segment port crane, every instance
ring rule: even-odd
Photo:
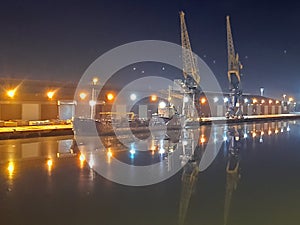
[[[182,85],[183,93],[183,97],[182,114],[185,118],[185,122],[188,121],[192,121],[195,119],[197,107],[199,107],[198,96],[200,92],[199,84],[200,80],[199,70],[195,56],[192,50],[190,41],[185,20],[185,13],[182,11],[180,11],[181,38],[182,52],[183,72],[184,80]]]
[[[242,65],[239,60],[239,56],[235,51],[233,39],[231,29],[230,21],[230,17],[228,16],[226,17],[227,31],[227,40],[228,62],[228,74],[227,72],[229,83],[229,101],[227,106],[227,110],[225,116],[229,119],[242,119],[243,117],[243,113],[241,109],[242,91],[241,77],[240,70],[242,69]]]

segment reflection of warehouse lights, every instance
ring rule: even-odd
[[[133,159],[136,152],[134,145],[134,143],[131,143],[130,147],[131,145],[130,149],[129,153],[130,151],[130,158]]]
[[[279,100],[276,100],[276,104],[279,104]]]
[[[130,99],[131,101],[135,101],[137,97],[136,94],[135,95],[134,93],[130,95]]]
[[[266,102],[265,101],[263,98],[261,101],[262,104]]]
[[[262,135],[259,140],[260,143],[263,143],[263,140]]]
[[[200,142],[201,144],[205,143],[206,140],[204,135],[201,135]]]
[[[226,135],[223,136],[223,141],[227,141],[228,139]]]
[[[288,133],[290,131],[290,127],[288,125],[287,129]]]
[[[47,162],[48,168],[51,168],[53,164],[53,163],[52,159],[48,159]]]
[[[269,100],[269,104],[272,104],[274,102],[271,100]]]
[[[240,137],[239,136],[235,136],[235,140],[238,141],[239,141]]]
[[[247,138],[248,137],[247,133],[244,133],[244,138]]]
[[[160,146],[159,153],[161,154],[165,153],[164,145],[164,141],[162,140],[160,140]]]
[[[261,131],[261,135],[264,135],[264,131]]]
[[[268,130],[268,135],[271,135],[272,133],[272,131],[270,130]]]
[[[226,96],[224,99],[224,103],[227,103],[229,100]]]
[[[257,104],[257,99],[255,97],[253,100],[254,105],[256,102]]]
[[[163,109],[166,108],[166,102],[162,101],[159,103],[159,108]]]
[[[214,103],[218,102],[219,98],[218,97],[214,97],[214,99],[213,97]]]
[[[244,100],[244,103],[248,103],[249,101],[246,97]]]
[[[12,175],[14,171],[14,167],[15,169],[14,164],[13,162],[9,162],[7,169],[10,176],[11,175]]]
[[[90,169],[91,168],[93,168],[94,164],[94,162],[93,155],[91,155],[89,162]]]
[[[82,154],[80,154],[79,160],[82,162],[86,161],[85,160],[85,156]]]
[[[256,137],[256,132],[253,132],[252,135],[253,138]]]
[[[275,129],[275,134],[278,134],[279,132],[279,130],[277,129]]]

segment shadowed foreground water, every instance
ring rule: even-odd
[[[80,156],[73,144],[72,136],[0,141],[0,224],[15,224],[90,225],[96,224],[107,225],[178,225],[221,225],[225,224],[232,225],[300,225],[300,176],[300,121],[289,122],[279,122],[220,127],[221,132],[215,135],[216,142],[223,142],[221,148],[212,164],[205,171],[199,172],[198,165],[208,140],[207,135],[211,127],[201,127],[199,140],[190,154],[180,157],[188,162],[184,168],[171,178],[161,183],[143,187],[131,187],[117,184],[107,180],[93,171],[86,162],[79,160]],[[111,156],[129,164],[142,165],[162,161],[170,164],[170,156],[177,142],[181,142],[180,137],[175,135],[175,140],[170,135],[161,139],[150,140],[151,144],[148,151],[135,152],[117,147],[113,138],[106,140],[110,146]]]

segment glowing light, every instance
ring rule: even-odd
[[[107,157],[110,158],[113,156],[112,152],[110,151],[107,152]]]
[[[153,102],[157,101],[157,96],[155,95],[151,95],[151,101]]]
[[[79,95],[80,99],[83,100],[87,97],[87,94],[83,92],[82,91]]]
[[[247,133],[244,133],[244,138],[247,138],[248,137]]]
[[[9,162],[7,169],[9,173],[9,175],[12,175],[14,171],[15,167],[13,162]]]
[[[94,159],[92,154],[89,161],[89,164],[90,168],[93,168],[94,164]]]
[[[55,92],[53,91],[48,91],[47,93],[47,97],[50,99],[52,99],[54,96]]]
[[[215,103],[218,102],[219,98],[218,97],[214,97],[213,99]]]
[[[223,141],[227,141],[228,139],[226,135],[223,136]]]
[[[53,163],[52,159],[48,159],[47,162],[48,167],[52,167]]]
[[[244,100],[244,103],[248,103],[249,101],[246,97]]]
[[[136,152],[134,145],[134,143],[131,143],[130,147],[131,146],[129,153],[130,151],[131,156],[129,157],[134,158],[134,156]]]
[[[186,104],[189,100],[190,99],[186,96],[184,96],[183,100]]]
[[[279,130],[277,129],[275,129],[275,134],[278,134],[279,132]]]
[[[274,103],[279,104],[279,100],[275,100],[277,101]]]
[[[135,154],[137,152],[133,149],[131,149],[130,152],[130,154]]]
[[[85,160],[85,156],[82,154],[80,154],[79,160],[82,162],[86,161]]]
[[[206,139],[204,135],[201,135],[200,142],[201,144],[205,143]]]
[[[94,86],[95,85],[98,83],[98,78],[96,77],[94,77],[92,81]]]
[[[90,106],[95,106],[96,105],[96,101],[94,100],[90,100],[89,103]]]
[[[108,93],[107,95],[107,99],[110,101],[112,101],[114,99],[114,95],[112,93]]]
[[[287,100],[290,102],[294,101],[295,100],[291,97]]]
[[[159,103],[159,108],[163,109],[166,108],[166,102],[162,101]]]
[[[288,133],[290,131],[290,127],[288,125],[287,129]]]
[[[201,98],[201,104],[205,104],[206,102],[206,98]]]
[[[253,131],[252,136],[253,138],[256,137],[256,132]]]
[[[15,96],[16,90],[14,89],[10,89],[12,90],[8,90],[7,93],[8,97],[13,98]]]
[[[272,104],[274,102],[271,100],[269,100],[269,104]]]
[[[261,101],[262,104],[266,102],[265,101],[263,98]]]
[[[268,130],[268,135],[271,135],[272,133],[272,131],[270,130]]]
[[[239,136],[235,136],[235,140],[238,141],[240,140],[240,137]]]
[[[226,96],[224,99],[224,103],[227,103],[229,100]]]
[[[132,93],[130,96],[130,100],[133,101],[135,101],[137,97],[136,94]]]
[[[257,99],[255,98],[252,99],[252,100],[254,104],[257,103]]]
[[[264,135],[264,131],[261,131],[261,135]]]

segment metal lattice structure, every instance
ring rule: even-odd
[[[195,119],[195,113],[196,109],[195,105],[199,105],[195,97],[199,90],[200,76],[196,58],[192,50],[190,41],[184,16],[186,16],[182,10],[180,13],[181,36],[182,52],[183,71],[184,81],[184,87],[183,85],[184,95],[182,109],[182,115],[185,116],[187,120],[191,120]],[[192,99],[188,101],[187,99]]]
[[[229,16],[226,17],[227,33],[227,39],[228,61],[228,78],[229,82],[230,100],[228,104],[226,115],[227,118],[237,118],[239,119],[243,117],[243,114],[241,110],[241,104],[242,90],[241,81],[240,70],[242,69],[242,65],[239,60],[239,56],[235,52],[234,44],[231,29],[230,20]]]

